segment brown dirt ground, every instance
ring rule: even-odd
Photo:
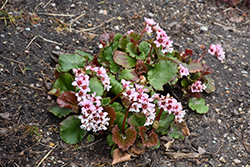
[[[15,22],[8,19],[5,26],[4,18],[0,17],[0,131],[0,166],[36,166],[41,162],[41,166],[111,166],[112,158],[104,137],[97,135],[95,144],[91,145],[86,140],[74,146],[65,144],[60,138],[58,133],[60,120],[46,110],[55,100],[46,94],[55,80],[53,73],[57,63],[58,53],[72,53],[77,49],[93,54],[98,54],[99,39],[100,34],[107,32],[117,32],[124,33],[131,29],[139,31],[143,28],[143,17],[151,17],[163,27],[174,42],[174,50],[183,51],[187,48],[193,48],[196,58],[202,51],[198,45],[203,44],[208,47],[211,43],[221,43],[226,53],[226,59],[224,63],[220,63],[216,58],[206,55],[204,59],[215,71],[212,76],[215,81],[217,89],[214,93],[204,96],[206,101],[210,106],[210,111],[202,116],[188,110],[186,117],[186,122],[192,134],[184,140],[175,140],[173,150],[177,152],[197,152],[199,147],[205,149],[206,153],[198,158],[175,159],[167,156],[163,145],[167,141],[161,140],[162,146],[157,150],[149,150],[141,156],[114,166],[141,166],[145,167],[162,166],[174,166],[178,167],[189,166],[242,166],[246,167],[250,165],[250,93],[250,55],[249,51],[250,41],[250,16],[249,8],[241,4],[232,8],[222,1],[198,0],[160,0],[156,1],[144,0],[109,0],[105,1],[93,0],[9,0],[3,8],[15,18]],[[6,0],[0,0],[1,8]],[[45,156],[51,150],[50,154]]]

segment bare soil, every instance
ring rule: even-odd
[[[208,0],[160,0],[156,1],[144,0],[110,0],[104,1],[96,0],[8,0],[4,6],[5,0],[0,0],[0,6],[10,14],[0,15],[0,166],[6,167],[21,166],[27,167],[32,166],[69,166],[73,167],[88,166],[111,166],[112,160],[110,149],[103,136],[97,136],[94,143],[89,143],[85,140],[77,145],[68,145],[59,138],[59,124],[62,120],[49,113],[47,109],[50,104],[54,103],[55,99],[47,94],[52,84],[55,80],[54,71],[57,63],[58,55],[65,53],[73,53],[77,49],[92,54],[97,54],[99,50],[99,43],[98,39],[101,34],[107,32],[117,32],[124,33],[132,29],[139,32],[144,26],[144,17],[153,18],[164,29],[174,42],[174,50],[183,51],[187,48],[193,49],[197,60],[202,51],[199,45],[203,44],[208,47],[212,44],[221,43],[226,53],[225,63],[221,63],[214,57],[205,55],[203,60],[215,71],[212,76],[216,85],[216,91],[211,94],[204,94],[205,101],[211,106],[208,114],[200,115],[188,110],[185,119],[191,133],[185,140],[174,140],[173,152],[192,153],[198,153],[202,147],[206,152],[198,158],[175,159],[165,154],[165,149],[163,145],[167,141],[161,140],[161,148],[157,150],[149,150],[142,155],[127,162],[121,163],[114,166],[141,166],[145,167],[168,166],[182,167],[187,166],[239,166],[250,167],[250,55],[249,51],[250,43],[250,9],[242,3],[235,7],[231,7],[222,1]]]

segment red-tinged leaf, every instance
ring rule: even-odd
[[[201,63],[193,61],[187,65],[187,67],[190,73],[194,73],[199,72],[203,70],[203,68],[201,64]]]
[[[138,59],[136,63],[135,71],[138,75],[139,76],[144,73],[147,73],[148,69],[148,68],[145,64],[143,60],[139,59]]]
[[[145,126],[138,127],[139,129],[139,134],[141,137],[143,144],[144,147],[152,147],[157,145],[158,143],[158,135],[154,132],[150,132],[148,135],[147,131],[146,133],[147,129]]]
[[[193,56],[191,55],[193,55],[193,51],[190,49],[185,49],[185,55]]]
[[[113,127],[114,123],[116,119],[116,115],[115,110],[113,107],[107,106],[103,106],[104,109],[108,114],[109,119],[110,117],[108,129],[110,132]]]
[[[125,68],[131,68],[135,66],[136,64],[136,60],[128,55],[127,53],[121,51],[115,50],[113,56],[114,54],[113,58],[115,62],[116,63],[124,67]]]
[[[70,108],[76,113],[78,112],[78,108],[77,103],[78,105],[77,98],[75,95],[75,92],[71,91],[67,91],[63,93],[57,98],[57,102],[61,108]]]
[[[210,69],[210,67],[206,64],[204,64],[202,65],[203,69],[201,73],[203,74],[201,75],[206,75],[210,74],[214,72],[214,70]]]
[[[92,64],[98,67],[100,66],[98,60],[97,56],[99,56],[97,54],[93,56],[95,57],[92,59],[91,65]]]
[[[119,129],[117,124],[112,130],[113,138],[112,136],[113,141],[117,144],[120,149],[125,150],[129,148],[131,146],[132,146],[136,139],[136,135],[137,135],[136,131],[131,127],[128,128],[125,132],[125,134],[121,133],[119,133]]]
[[[60,89],[56,88],[52,88],[48,93],[48,94],[53,95],[59,97],[60,95]]]
[[[101,34],[101,37],[100,35],[99,40],[103,46],[104,47],[114,40],[114,37],[115,33],[103,33],[105,34]]]

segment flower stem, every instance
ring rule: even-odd
[[[125,124],[128,113],[130,108],[135,101],[132,101],[127,109],[123,122],[122,127],[122,133],[124,133]]]
[[[157,114],[156,121],[160,122],[159,121],[163,111],[163,108],[161,108],[158,115]]]
[[[204,51],[202,55],[200,57],[197,62],[201,62],[200,61],[206,52],[207,54],[207,51]]]
[[[150,51],[148,55],[147,60],[150,56],[153,48],[153,45],[151,45]]]
[[[120,95],[121,97],[122,92],[127,88],[125,88],[111,100],[108,105],[109,105],[115,101]]]

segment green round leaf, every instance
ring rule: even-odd
[[[144,53],[144,55],[148,56],[147,55],[149,54],[150,50],[150,44],[144,41],[140,42],[139,46],[139,50]]]
[[[73,111],[69,108],[61,108],[58,104],[54,104],[52,105],[48,108],[49,112],[53,113],[55,115],[60,118],[61,118],[68,115],[69,113],[73,113]]]
[[[204,114],[208,112],[209,108],[209,107],[205,105],[205,100],[202,98],[198,99],[194,97],[189,99],[189,104],[188,104],[190,108],[194,111],[196,110],[196,112],[200,114]]]
[[[131,81],[134,83],[140,82],[139,81],[139,80],[138,76],[135,71],[136,70],[134,70],[125,69],[121,71],[119,77],[119,79],[123,79]]]
[[[171,62],[166,60],[163,60],[161,61],[155,65],[155,66],[152,70],[148,71],[148,79],[150,84],[157,90],[163,90],[163,85],[165,84],[176,75],[178,71],[176,66]]]
[[[112,87],[111,90],[111,92],[115,94],[116,95],[120,93],[123,89],[122,84],[118,81],[116,80],[114,75],[109,75],[110,79],[110,83]]]
[[[87,141],[89,142],[93,142],[95,140],[95,136],[93,134],[89,134],[87,137]]]
[[[59,67],[60,71],[65,72],[67,72],[72,69],[77,68],[82,68],[84,66],[86,58],[79,56],[81,55],[75,54],[69,55],[65,54],[60,56],[58,62],[59,60],[59,65],[60,65]]]
[[[108,135],[106,140],[109,146],[111,146],[115,144],[113,140],[112,139],[112,134],[110,134]]]
[[[69,117],[60,123],[61,125],[60,132],[60,136],[64,142],[68,143],[69,144],[76,144],[78,142],[82,141],[84,136],[86,135],[87,131],[84,130],[80,128],[81,122],[81,120],[77,118],[75,117],[77,116],[71,116]]]
[[[89,84],[89,88],[90,88],[92,93],[95,92],[96,92],[96,96],[102,96],[104,91],[103,85],[102,85],[101,81],[94,77],[90,79]]]
[[[127,44],[126,48],[126,52],[128,52],[131,57],[136,57],[137,55],[136,50],[137,49],[133,47],[133,42],[132,44],[131,42]]]
[[[61,94],[66,91],[73,91],[75,90],[74,85],[73,87],[71,83],[73,82],[72,76],[68,73],[63,73],[61,74],[60,74],[58,79],[55,82],[53,86],[55,88],[59,88],[60,90],[60,94]]]

